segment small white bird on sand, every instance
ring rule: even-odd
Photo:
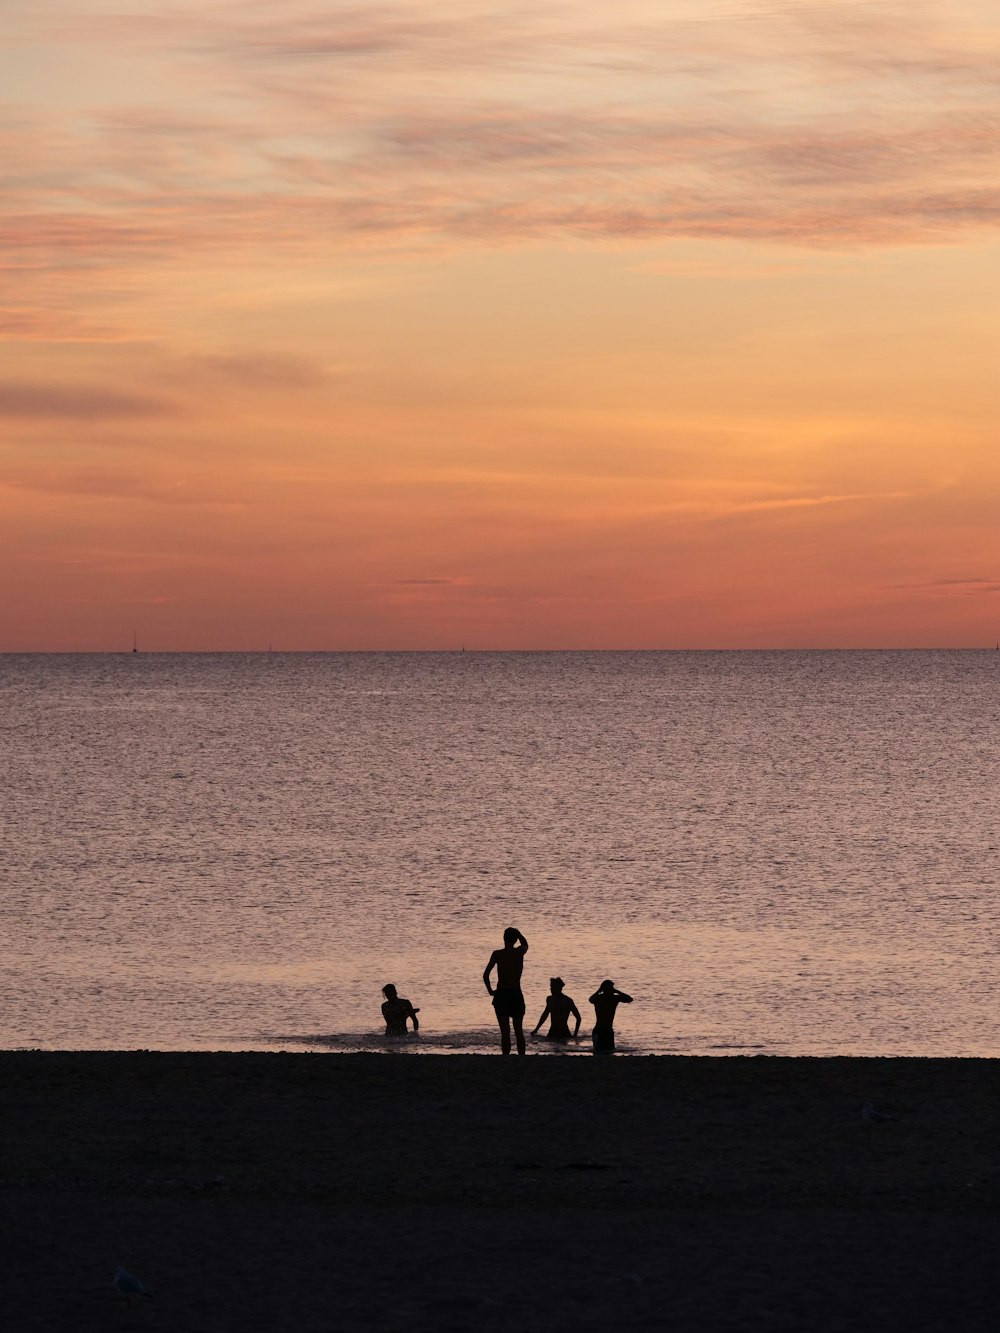
[[[123,1267],[118,1266],[115,1271],[113,1282],[114,1287],[125,1296],[126,1304],[130,1305],[132,1296],[146,1297],[152,1299],[152,1295],[138,1278],[128,1272]]]

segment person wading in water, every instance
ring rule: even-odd
[[[386,1024],[386,1036],[405,1036],[407,1032],[407,1020],[412,1021],[414,1033],[419,1030],[419,1022],[416,1016],[419,1012],[408,999],[398,996],[396,986],[389,983],[381,988],[385,1001],[380,1008]]]
[[[504,947],[493,952],[483,974],[484,983],[488,992],[493,998],[493,1005],[500,1029],[502,1054],[507,1055],[511,1052],[510,1026],[513,1021],[518,1054],[525,1055],[525,1041],[523,1030],[525,1003],[520,984],[524,957],[529,943],[516,928],[510,927],[503,932]],[[497,985],[495,991],[491,983],[491,972],[495,966],[497,973]]]
[[[615,1052],[614,1020],[617,1007],[621,1003],[632,1004],[633,998],[624,992],[616,989],[613,982],[609,979],[602,982],[599,988],[590,998],[589,1002],[594,1006],[596,1013],[596,1022],[593,1032],[593,1049],[595,1053]]]
[[[575,1016],[575,1027],[572,1034],[574,1038],[578,1035],[581,1022],[581,1016],[572,999],[563,993],[564,983],[560,977],[552,977],[550,981],[550,994],[547,998],[545,1009],[530,1035],[535,1036],[547,1018],[551,1019],[549,1031],[546,1035],[549,1040],[567,1042],[571,1037],[568,1024],[570,1015]]]

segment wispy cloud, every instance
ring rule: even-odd
[[[959,577],[931,580],[924,582],[898,584],[892,585],[898,589],[911,589],[957,591],[973,594],[982,594],[991,595],[1000,593],[1000,580],[991,578],[973,577],[963,578]]]
[[[498,244],[562,236],[639,241],[678,237],[727,237],[810,246],[857,246],[938,242],[1000,223],[1000,97],[995,78],[1000,33],[968,6],[961,25],[952,6],[770,5],[679,7],[673,16],[645,0],[630,0],[620,8],[460,4],[443,16],[400,3],[197,7],[175,2],[155,11],[80,15],[72,4],[49,30],[79,44],[111,41],[179,77],[199,108],[186,115],[165,104],[111,104],[97,87],[74,118],[19,110],[4,132],[6,251],[20,265],[155,264],[200,254],[221,261],[341,245]]]
[[[6,382],[0,381],[0,417],[36,419],[70,419],[80,421],[95,421],[142,417],[160,417],[170,415],[174,410],[169,403],[153,397],[79,385]]]
[[[411,578],[395,580],[392,586],[407,587],[466,587],[470,585],[472,580],[460,577],[450,578]]]
[[[336,372],[317,361],[284,353],[262,351],[257,353],[224,353],[193,355],[175,358],[160,364],[157,377],[165,382],[189,387],[201,383],[233,386],[245,391],[306,390],[319,388],[331,381]]]
[[[96,501],[138,501],[160,505],[227,510],[241,510],[247,507],[227,492],[204,484],[201,480],[192,482],[97,466],[79,468],[8,468],[0,481],[2,488]]]
[[[901,500],[910,498],[906,492],[890,492],[886,493],[871,493],[771,498],[732,503],[725,508],[728,514],[739,514],[759,511],[793,509],[806,509],[859,502],[866,502],[890,500]]]

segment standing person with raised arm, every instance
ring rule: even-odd
[[[528,948],[528,941],[515,927],[509,927],[503,932],[504,947],[493,952],[483,974],[484,983],[488,992],[493,998],[493,1005],[500,1029],[502,1054],[509,1055],[511,1050],[510,1028],[513,1023],[518,1055],[525,1055],[525,1041],[523,1030],[525,1003],[521,988],[521,979],[524,955]],[[495,966],[497,974],[495,990],[491,983],[491,973]]]
[[[593,1048],[595,1053],[615,1052],[614,1017],[619,1003],[633,1003],[633,998],[622,991],[616,990],[613,981],[606,979],[588,1001],[594,1006],[596,1020],[593,1032]]]

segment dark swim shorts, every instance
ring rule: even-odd
[[[525,1013],[525,1001],[520,988],[498,988],[495,992],[492,1003],[498,1017],[523,1017]]]

